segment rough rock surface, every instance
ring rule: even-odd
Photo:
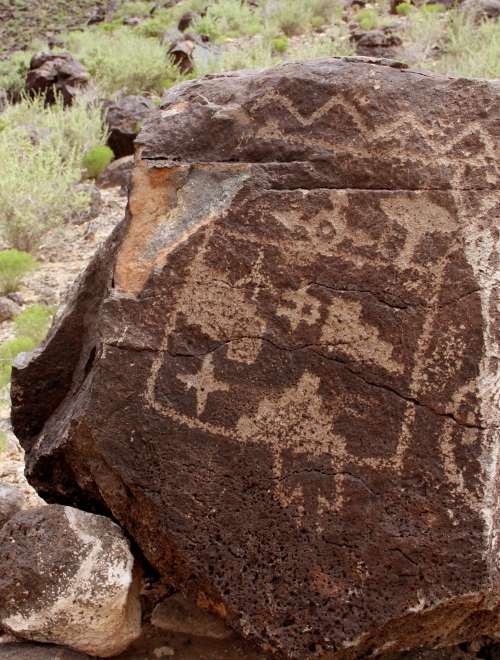
[[[2,322],[14,318],[21,310],[20,306],[18,305],[12,300],[6,296],[0,296],[0,322]]]
[[[41,52],[32,57],[26,80],[26,88],[29,93],[45,95],[47,102],[52,103],[57,95],[61,95],[65,105],[71,105],[78,92],[88,84],[88,75],[82,65],[69,53],[63,53]]]
[[[124,650],[140,633],[141,610],[138,596],[137,581],[133,579],[133,559],[128,543],[119,527],[107,518],[59,505],[48,505],[16,514],[0,529],[0,545],[3,569],[0,575],[0,625],[17,636],[34,641],[60,644],[94,656],[105,657],[115,655]]]
[[[0,481],[0,528],[11,518],[20,511],[28,507],[29,505],[29,496],[20,488],[7,482]]]
[[[100,188],[120,187],[121,191],[128,191],[129,184],[134,162],[133,156],[126,156],[111,162],[96,180],[96,185]]]
[[[134,95],[122,97],[112,102],[107,103],[105,107],[106,115],[106,123],[109,131],[108,144],[113,151],[117,159],[134,154],[134,141],[142,127],[143,122],[154,106],[150,100],[142,96]]]
[[[0,660],[89,660],[90,656],[81,654],[58,646],[48,645],[30,644],[8,643],[10,644],[0,645]]]
[[[345,660],[412,648],[450,645],[498,630],[498,464],[495,303],[499,199],[496,151],[498,90],[486,82],[435,77],[360,58],[333,59],[283,65],[267,71],[213,76],[172,89],[141,134],[126,221],[95,259],[41,351],[15,365],[12,390],[14,427],[27,453],[27,475],[45,497],[113,513],[161,575],[200,606],[219,614],[237,631],[288,658],[321,656]]]
[[[202,610],[178,593],[160,602],[152,612],[151,622],[154,626],[171,632],[216,639],[225,639],[231,636],[232,630],[225,626],[221,619],[213,614]]]

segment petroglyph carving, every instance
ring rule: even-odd
[[[328,59],[304,65],[290,64],[268,71],[207,78],[174,88],[141,133],[128,219],[81,284],[80,292],[38,356],[14,371],[14,425],[27,450],[29,478],[48,496],[109,510],[130,533],[153,566],[178,589],[199,598],[237,630],[288,658],[320,656],[351,660],[384,648],[397,649],[459,642],[472,618],[485,634],[497,628],[499,583],[498,349],[498,165],[496,161],[495,88],[485,82],[436,78],[364,61]],[[43,405],[34,399],[35,380],[59,383]],[[65,351],[73,366],[61,379],[53,374]],[[64,463],[74,480],[61,480],[59,467]]]

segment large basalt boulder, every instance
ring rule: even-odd
[[[28,93],[44,95],[47,103],[54,103],[56,96],[61,96],[65,105],[71,105],[78,93],[87,86],[89,78],[85,68],[71,54],[62,52],[41,52],[32,57],[26,79],[26,89]]]
[[[0,576],[0,625],[15,635],[28,640],[58,644],[98,657],[106,657],[118,654],[140,635],[141,611],[138,593],[138,584],[133,575],[134,560],[127,541],[119,527],[107,518],[59,505],[48,505],[18,513],[7,522],[0,531],[0,546],[2,561]]]
[[[186,597],[223,618],[231,627],[282,657],[351,659],[421,647],[442,647],[492,633],[499,624],[498,507],[499,494],[497,381],[498,331],[495,318],[498,217],[498,166],[496,159],[498,88],[486,82],[452,79],[403,70],[386,61],[332,58],[303,64],[285,64],[267,71],[227,74],[182,84],[169,92],[140,135],[127,217],[92,263],[42,348],[13,367],[13,426],[27,453],[27,476],[46,498],[111,512],[135,540],[150,563]]]
[[[154,107],[153,103],[148,99],[142,96],[134,95],[122,97],[112,102],[108,102],[105,106],[105,117],[107,126],[109,131],[108,144],[113,151],[117,159],[134,154],[134,141],[142,127],[144,120]]]

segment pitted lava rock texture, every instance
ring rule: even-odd
[[[46,505],[15,514],[0,530],[0,548],[3,564],[0,576],[0,626],[18,637],[34,641],[60,644],[93,656],[108,657],[123,652],[141,633],[141,612],[138,584],[133,572],[134,559],[122,530],[107,518],[60,505]]]
[[[151,564],[184,595],[224,618],[231,627],[282,657],[351,659],[414,648],[450,645],[498,630],[498,412],[495,407],[498,329],[495,317],[498,224],[497,91],[487,82],[440,78],[395,68],[388,60],[332,59],[219,76],[182,84],[168,93],[139,136],[127,220],[92,264],[41,351],[15,366],[12,385],[14,427],[27,452],[27,476],[46,498],[111,513],[135,540]]]

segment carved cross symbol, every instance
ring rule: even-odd
[[[184,383],[188,389],[194,388],[196,390],[197,408],[197,414],[199,418],[204,412],[209,394],[216,391],[228,391],[230,388],[228,384],[217,380],[214,375],[214,367],[212,363],[213,354],[209,354],[203,358],[202,363],[198,372],[194,374],[179,375],[178,379]]]

